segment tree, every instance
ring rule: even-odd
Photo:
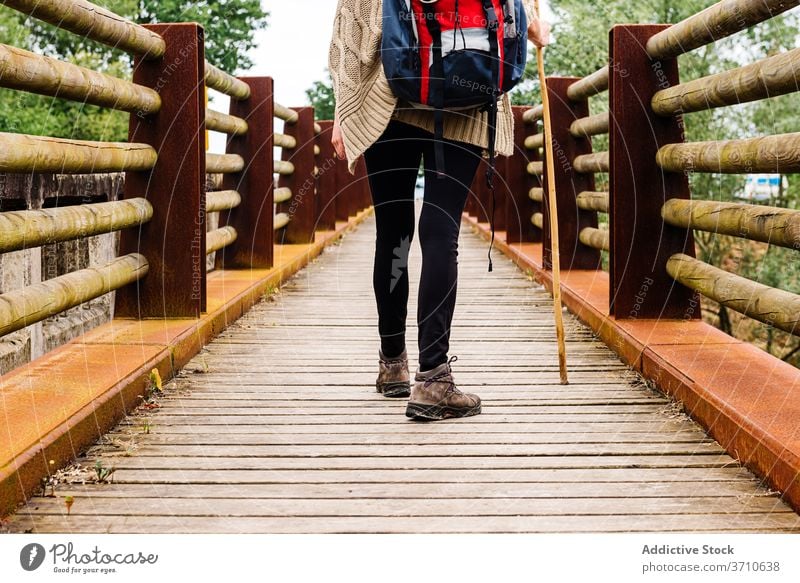
[[[335,100],[330,72],[326,70],[326,81],[315,81],[310,89],[305,91],[310,103],[315,109],[315,116],[317,119],[332,120],[335,112]]]
[[[261,0],[227,0],[194,2],[183,0],[138,0],[136,11],[133,16],[138,23],[171,22],[197,22],[204,26],[206,59],[223,70],[232,73],[251,68],[254,63],[247,53],[256,46],[253,32],[266,28],[268,13],[261,8]],[[128,3],[132,0],[122,0],[121,4]]]

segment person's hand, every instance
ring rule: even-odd
[[[331,141],[338,159],[346,159],[346,154],[341,129],[339,124],[338,115],[334,115],[334,121],[332,129]]]
[[[529,22],[528,33],[528,38],[538,47],[542,48],[550,43],[550,33],[551,27],[549,23],[543,20],[536,19]]]

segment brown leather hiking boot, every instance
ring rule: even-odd
[[[387,359],[381,350],[379,350],[379,374],[376,381],[376,388],[378,392],[389,398],[405,398],[409,396],[410,392],[410,377],[408,368],[407,353],[404,349],[402,354],[395,358]]]
[[[453,378],[450,364],[456,360],[455,355],[447,362],[430,371],[424,372],[417,372],[406,412],[407,417],[418,420],[436,420],[477,415],[481,412],[481,400],[477,395],[464,393],[457,388]]]

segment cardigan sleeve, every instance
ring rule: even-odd
[[[341,69],[343,65],[342,34],[341,28],[342,22],[341,12],[343,0],[339,0],[334,19],[331,39],[328,56],[328,66],[332,80],[332,84],[335,100],[338,96],[341,79]]]

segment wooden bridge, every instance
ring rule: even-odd
[[[453,330],[456,381],[484,398],[484,413],[474,418],[426,424],[406,420],[403,403],[374,393],[378,343],[370,276],[374,229],[364,168],[352,177],[330,149],[330,122],[314,120],[313,108],[287,108],[273,101],[271,78],[235,78],[204,62],[201,28],[194,24],[137,26],[82,1],[2,3],[136,56],[132,83],[0,44],[0,85],[132,112],[129,142],[110,144],[0,133],[0,173],[126,172],[123,199],[102,203],[0,212],[0,253],[121,231],[118,259],[0,295],[0,333],[7,334],[114,291],[115,318],[0,378],[0,513],[9,532],[615,532],[646,531],[799,532],[800,524],[800,371],[700,321],[699,293],[781,330],[796,334],[800,299],[695,260],[692,234],[697,228],[800,249],[800,211],[691,200],[685,172],[793,172],[800,168],[797,134],[703,144],[683,142],[680,114],[793,91],[800,57],[780,55],[713,77],[678,84],[676,55],[763,21],[800,2],[726,0],[678,25],[620,25],[611,30],[609,66],[584,79],[550,78],[557,162],[554,176],[543,177],[541,107],[515,107],[517,153],[502,163],[495,221],[499,229],[494,273],[485,272],[491,198],[478,177],[462,226],[459,299]],[[561,264],[571,384],[559,385],[552,306],[547,180],[554,180],[560,221]],[[206,154],[202,136],[206,129],[230,134],[226,154]],[[205,109],[205,86],[232,96],[228,114]],[[587,99],[607,91],[610,112],[591,115]],[[609,132],[609,152],[593,152],[591,136]],[[596,172],[610,172],[609,189],[597,191]]]

